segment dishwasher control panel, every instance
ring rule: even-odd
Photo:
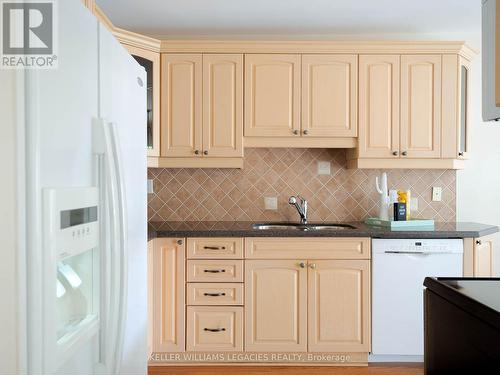
[[[372,249],[375,254],[377,252],[394,253],[463,253],[463,239],[372,239]]]

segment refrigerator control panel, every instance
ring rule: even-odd
[[[46,247],[58,261],[74,256],[91,249],[98,247],[99,243],[99,190],[95,187],[84,187],[80,188],[44,189],[44,195],[45,231],[44,235]]]

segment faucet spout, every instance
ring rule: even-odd
[[[295,196],[291,196],[289,199],[289,204],[295,207],[300,217],[300,223],[304,225],[307,224],[308,203],[306,199],[305,199],[299,195]]]

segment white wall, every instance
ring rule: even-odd
[[[481,57],[479,54],[473,61],[472,79],[470,91],[471,107],[471,122],[469,126],[470,156],[466,169],[457,172],[457,220],[477,222],[496,225],[500,226],[500,169],[500,122],[483,122],[481,112]],[[494,258],[494,270],[496,276],[500,275],[500,254]],[[470,41],[476,48],[480,50],[480,36],[478,35]],[[500,234],[496,234],[497,240],[500,241]]]

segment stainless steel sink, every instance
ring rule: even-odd
[[[329,230],[339,230],[356,229],[353,225],[337,223],[317,224],[310,224],[288,223],[259,223],[251,225],[254,230],[295,230],[306,231]]]

